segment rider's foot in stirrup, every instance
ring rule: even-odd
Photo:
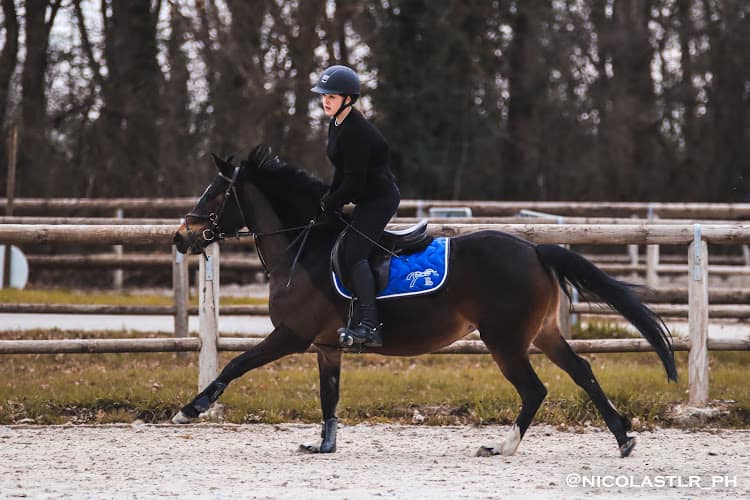
[[[338,330],[340,346],[345,347],[359,346],[366,347],[383,347],[382,328],[382,323],[373,328],[361,323],[356,326],[349,328],[342,328]]]

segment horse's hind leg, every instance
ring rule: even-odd
[[[219,397],[231,381],[241,376],[248,371],[276,360],[286,355],[305,351],[312,341],[298,336],[284,325],[280,325],[260,343],[251,349],[231,360],[224,368],[217,378],[213,381],[190,402],[181,409],[171,420],[175,423],[187,423],[209,408]]]
[[[323,419],[323,426],[321,434],[321,445],[300,445],[300,451],[311,453],[331,453],[336,451],[336,437],[338,421],[336,414],[336,410],[339,399],[339,386],[342,357],[342,352],[336,348],[317,345],[320,386],[320,396]]]
[[[482,446],[477,452],[477,456],[504,455],[513,455],[547,393],[545,386],[538,378],[529,360],[526,348],[520,348],[508,349],[508,346],[493,346],[488,344],[489,350],[502,372],[515,388],[521,397],[522,403],[521,410],[514,424],[503,442],[495,446]]]
[[[620,414],[606,396],[595,377],[588,361],[574,352],[570,346],[561,335],[556,324],[546,327],[534,341],[535,345],[547,355],[554,363],[567,372],[577,385],[584,389],[594,403],[610,430],[616,438],[622,458],[628,456],[632,451],[636,442],[635,437],[628,436],[627,432],[631,426],[628,418]]]

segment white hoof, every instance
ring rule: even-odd
[[[521,441],[520,429],[514,424],[511,429],[507,435],[501,447],[500,453],[505,456],[510,456],[514,455]]]
[[[502,443],[491,446],[482,446],[476,453],[476,457],[486,457],[498,455],[509,456],[514,455],[520,443],[521,439],[520,429],[515,425],[513,425]]]
[[[477,451],[475,455],[477,457],[489,457],[494,456],[499,454],[496,449],[495,447],[487,446],[481,446]]]
[[[182,411],[179,411],[172,419],[172,423],[175,424],[186,424],[191,423],[192,419],[184,415]]]

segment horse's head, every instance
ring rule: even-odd
[[[192,211],[186,215],[185,222],[176,233],[174,242],[180,252],[200,253],[206,245],[240,229],[255,217],[252,198],[261,193],[283,228],[287,228],[304,225],[317,215],[320,198],[327,188],[326,184],[302,170],[279,159],[268,145],[258,144],[238,167],[232,163],[231,158],[224,160],[214,156],[214,161],[219,171],[212,183],[208,186]],[[254,194],[249,194],[247,187],[253,185],[256,189]]]
[[[246,225],[236,187],[241,167],[233,165],[231,156],[225,160],[212,155],[218,171],[217,175],[204,191],[194,208],[185,217],[184,222],[176,233],[173,239],[177,249],[182,253],[199,253],[209,244],[222,238],[224,234],[237,231]]]

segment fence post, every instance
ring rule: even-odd
[[[123,286],[123,268],[118,268],[113,271],[113,287],[116,292],[122,292]],[[123,245],[114,245],[113,247],[114,255],[121,258],[123,255]],[[118,219],[123,219],[123,209],[116,209],[115,216]]]
[[[219,259],[220,255],[218,243],[212,243],[205,248],[205,257],[200,256],[198,293],[199,297],[199,336],[201,340],[201,348],[199,354],[199,390],[203,390],[211,382],[215,379],[218,373],[218,327],[219,305]]]
[[[563,338],[567,339],[571,339],[571,303],[566,294],[561,289],[558,314],[558,324],[560,332]]]
[[[633,271],[629,277],[634,281],[638,281],[638,273],[637,269],[639,264],[639,246],[636,244],[629,244],[628,247],[628,254],[630,263],[633,267]],[[639,217],[634,213],[630,218],[636,219]]]
[[[174,325],[175,337],[187,337],[188,333],[188,303],[189,299],[188,264],[186,255],[178,252],[175,246],[172,246],[173,264],[173,283],[174,305]]]
[[[6,180],[6,199],[5,216],[12,216],[14,211],[15,185],[17,162],[17,152],[18,126],[14,123],[11,127],[8,138],[8,168]],[[3,265],[2,273],[0,273],[0,289],[5,286],[4,282],[7,282],[7,288],[11,288],[11,255],[12,245],[8,243],[4,246]]]
[[[646,282],[648,286],[654,288],[659,286],[659,278],[657,270],[659,263],[659,245],[647,245],[646,254]],[[656,222],[658,216],[654,214],[653,204],[649,202],[647,215],[649,222]]]
[[[694,224],[694,239],[689,248],[688,260],[689,268],[689,336],[690,340],[689,361],[689,405],[696,407],[705,406],[708,401],[708,301],[708,248],[706,242],[701,239],[701,224]]]

